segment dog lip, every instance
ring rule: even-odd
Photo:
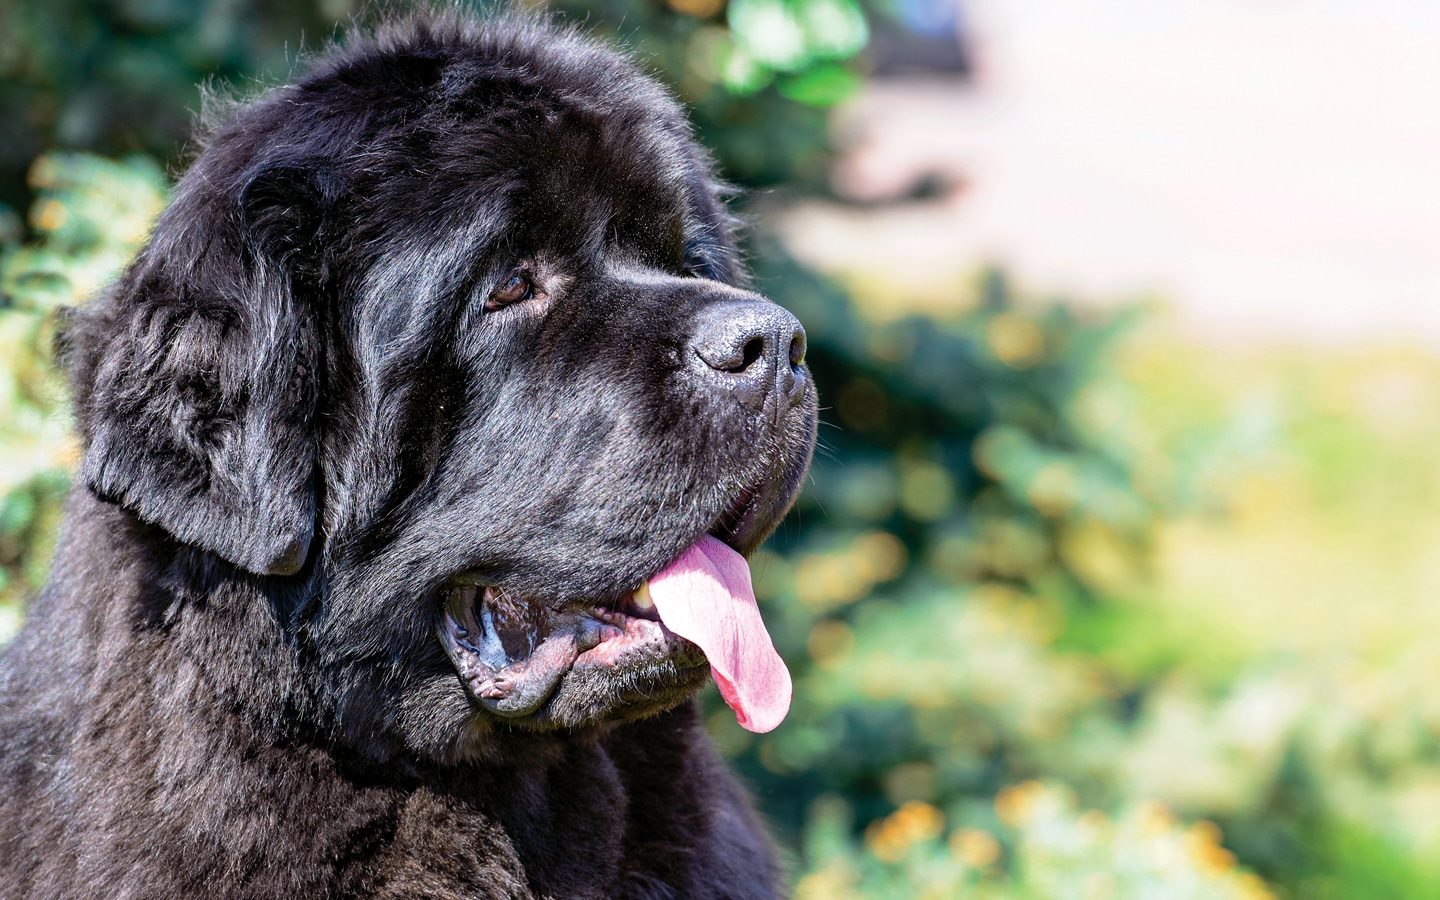
[[[651,617],[607,607],[595,607],[591,614],[617,632],[578,655],[575,666],[616,666],[624,664],[629,658],[647,654],[672,656],[682,668],[691,663],[704,664],[704,657],[699,648],[670,631],[657,616]]]
[[[542,623],[524,630],[524,646],[520,648],[514,621],[506,622],[494,607],[503,590],[481,584],[470,572],[448,580],[436,630],[437,637],[471,698],[480,706],[501,718],[516,719],[540,714],[570,671],[577,667],[622,669],[629,664],[669,658],[680,671],[703,664],[704,657],[697,647],[666,629],[654,609],[642,609],[629,595],[609,605],[570,603],[557,610],[541,610]]]
[[[775,523],[767,521],[773,511],[775,498],[767,496],[765,489],[774,479],[761,477],[740,490],[731,504],[704,533],[718,539],[741,555],[747,555],[758,547]]]
[[[762,461],[763,465],[739,487],[730,503],[705,532],[718,539],[743,556],[747,556],[759,547],[784,517],[798,489],[809,462],[809,451],[798,454],[783,452]]]
[[[451,576],[442,587],[446,600],[435,632],[471,698],[480,706],[503,718],[539,717],[572,669],[611,669],[621,671],[666,659],[674,672],[706,666],[705,655],[693,643],[669,631],[656,609],[635,604],[634,593],[647,589],[645,581],[617,598],[597,602],[577,599],[540,606],[509,596],[502,587],[489,583],[481,570],[465,569]],[[788,501],[785,486],[790,472],[769,468],[741,487],[708,528],[686,544],[687,548],[706,535],[713,536],[743,556],[753,552],[774,527]]]

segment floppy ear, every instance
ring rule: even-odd
[[[333,188],[304,164],[262,167],[239,179],[238,188],[218,192],[204,173],[181,182],[149,245],[109,296],[81,314],[75,344],[77,411],[87,445],[80,473],[90,488],[178,538],[256,574],[289,575],[301,570],[307,558],[316,523],[317,435],[314,428],[320,346],[313,298],[302,297],[318,269],[303,262],[314,250]]]

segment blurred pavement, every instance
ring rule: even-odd
[[[1173,3],[1118,0],[1080,4],[1047,0],[1025,3],[977,2],[963,5],[978,65],[974,82],[934,75],[877,80],[844,112],[839,129],[851,150],[836,172],[836,190],[859,201],[890,199],[927,174],[952,186],[942,196],[874,209],[810,202],[787,212],[782,227],[793,250],[824,269],[913,286],[922,309],[947,300],[918,296],[961,278],[981,262],[998,262],[1023,274],[1028,287],[1104,304],[1157,295],[1173,307],[1186,331],[1217,342],[1292,341],[1309,344],[1396,339],[1440,347],[1440,4],[1378,0]]]

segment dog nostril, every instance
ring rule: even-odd
[[[798,329],[792,337],[789,352],[789,361],[792,366],[797,367],[803,364],[805,360],[807,345],[806,335],[803,329]]]
[[[756,336],[746,342],[742,349],[742,358],[738,368],[734,371],[741,372],[746,371],[759,360],[765,349],[765,342],[763,338]]]

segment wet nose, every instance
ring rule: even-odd
[[[701,372],[710,382],[730,391],[746,406],[759,411],[771,397],[788,408],[803,397],[806,375],[803,366],[806,349],[805,331],[796,317],[779,305],[756,298],[713,303],[703,309],[695,321],[691,342]]]

